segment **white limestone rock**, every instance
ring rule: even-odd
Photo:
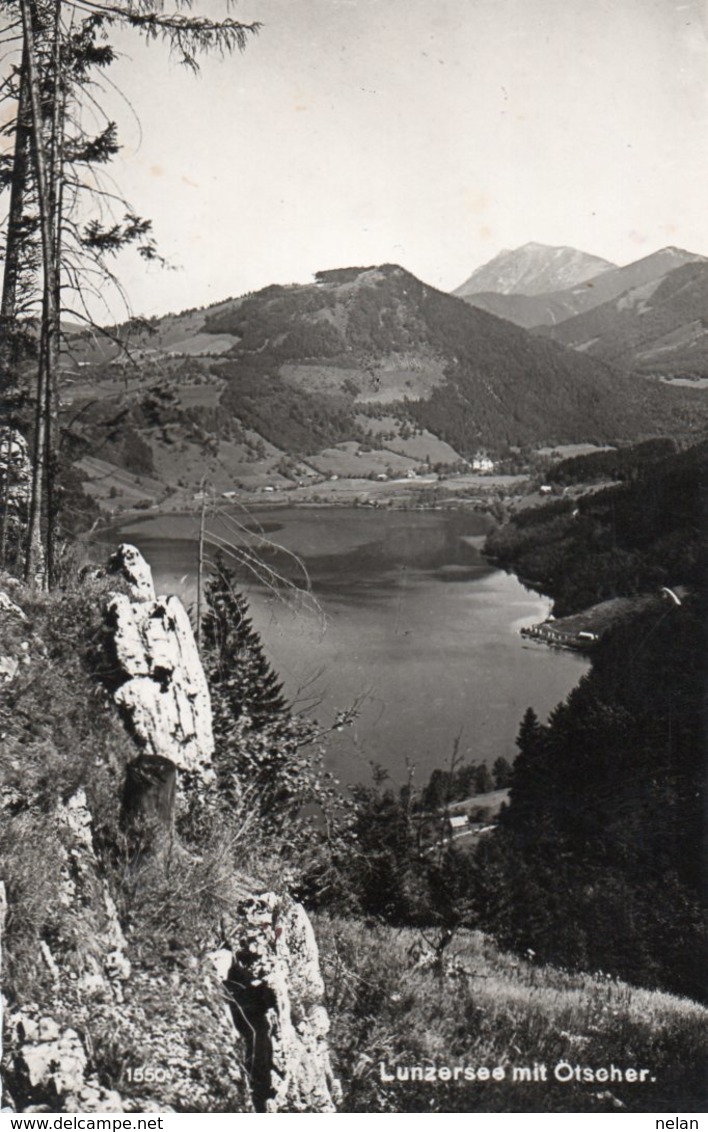
[[[309,919],[301,905],[273,893],[266,893],[244,901],[240,910],[242,919],[230,941],[236,965],[227,984],[230,994],[238,1002],[238,985],[243,986],[246,975],[246,1004],[253,1001],[253,988],[261,988],[261,1000],[265,1007],[263,1019],[250,1016],[249,1021],[256,1031],[256,1041],[269,1047],[268,1065],[262,1060],[255,1066],[263,1093],[262,1110],[268,1112],[334,1112],[341,1097],[340,1086],[332,1071],[327,1040],[329,1021],[323,1002],[324,990],[315,935]]]
[[[19,661],[16,657],[0,655],[0,682],[7,683],[11,682],[14,678],[19,670]]]
[[[0,591],[0,611],[10,614],[17,617],[21,620],[26,621],[27,619],[25,612],[3,591]]]
[[[214,775],[211,766],[214,748],[209,690],[188,616],[179,598],[174,596],[145,600],[131,600],[127,595],[115,594],[110,599],[107,612],[112,629],[117,664],[124,680],[113,694],[142,752],[167,758],[180,769],[200,775],[205,781]]]
[[[117,910],[105,878],[101,876],[93,845],[92,820],[84,790],[80,788],[57,809],[57,820],[62,831],[62,845],[64,857],[61,872],[61,887],[57,898],[69,910],[74,926],[82,925],[87,938],[92,937],[96,944],[84,954],[82,970],[76,972],[93,995],[98,995],[107,1000],[122,1001],[120,983],[128,979],[131,972],[131,966],[126,954],[127,945],[120,923]]]
[[[31,464],[27,441],[19,431],[5,426],[0,426],[0,482],[4,492],[7,478],[8,511],[12,520],[22,515],[29,502],[31,479]]]
[[[149,601],[154,600],[156,596],[151,569],[138,549],[130,544],[122,543],[108,561],[108,572],[121,574],[128,584],[130,596],[137,600]]]
[[[53,1018],[46,1016],[36,1019],[31,1009],[25,1009],[10,1016],[8,1026],[15,1052],[13,1059],[12,1076],[32,1102],[54,1111],[71,1112],[124,1112],[122,1099],[117,1092],[102,1087],[93,1076],[87,1075],[88,1055],[79,1034],[73,1028],[63,1027]]]

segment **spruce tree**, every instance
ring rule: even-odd
[[[216,562],[216,571],[206,586],[207,612],[203,620],[202,629],[211,689],[217,690],[222,711],[226,710],[234,722],[247,715],[251,729],[261,730],[266,726],[282,720],[289,710],[282,685],[266,657],[259,634],[253,627],[246,598],[238,589],[235,571],[227,566],[220,554]]]
[[[512,768],[506,757],[500,756],[495,761],[492,768],[492,772],[494,783],[494,788],[498,790],[508,788],[510,781]]]
[[[238,588],[236,572],[218,556],[215,573],[205,587],[207,610],[202,622],[203,659],[211,694],[214,732],[216,747],[214,760],[221,803],[258,814],[262,827],[277,831],[288,829],[292,844],[307,844],[309,852],[333,837],[341,822],[343,809],[331,774],[324,769],[320,727],[313,721],[293,713],[283,692],[282,684],[265,655],[261,639],[251,621],[247,601]],[[314,806],[326,817],[319,827],[312,826]],[[321,859],[316,868],[322,871]]]

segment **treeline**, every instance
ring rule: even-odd
[[[622,448],[594,451],[559,461],[547,473],[548,482],[564,485],[590,482],[605,479],[620,481],[632,480],[638,478],[644,470],[661,460],[672,456],[677,450],[676,441],[670,438],[655,438]]]
[[[701,549],[705,538],[708,479],[708,441],[690,449],[638,468],[632,481],[574,499],[557,500],[541,508],[522,511],[505,526],[488,536],[486,552],[554,599],[556,614],[567,615],[614,596],[628,596],[665,586],[703,584]]]
[[[495,760],[491,772],[485,764],[466,763],[454,769],[437,768],[433,770],[427,783],[421,792],[419,808],[424,811],[436,811],[451,803],[461,801],[479,794],[484,794],[494,790],[501,790],[509,786],[511,771],[511,766],[504,757],[500,756]]]

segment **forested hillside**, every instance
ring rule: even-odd
[[[664,276],[628,290],[618,298],[552,327],[543,328],[544,334],[552,339],[621,368],[667,376],[704,375],[708,370],[708,331],[705,325],[708,295],[708,264],[701,262],[684,264]]]
[[[574,499],[564,498],[537,509],[523,511],[488,538],[487,549],[503,566],[513,569],[555,600],[555,613],[565,615],[611,597],[631,595],[666,586],[704,584],[706,513],[708,494],[708,441],[642,467],[641,449],[634,466],[635,480]],[[610,463],[618,461],[616,455],[609,457]]]
[[[660,586],[679,588],[681,595],[641,606],[606,633],[594,651],[592,671],[543,726],[529,708],[520,729],[508,809],[503,812],[499,835],[481,846],[478,859],[485,921],[508,945],[531,948],[545,960],[613,972],[646,985],[661,985],[704,999],[708,924],[706,912],[706,823],[705,693],[707,681],[706,520],[708,496],[708,443],[678,454],[656,451],[648,467],[641,450],[634,455],[633,481],[521,514],[489,539],[488,548],[555,598],[557,613],[574,611],[611,595],[657,591]]]
[[[593,440],[632,436],[653,430],[653,422],[640,401],[638,381],[531,335],[424,284],[398,266],[322,272],[312,286],[270,287],[207,316],[204,329],[211,334],[236,336],[239,341],[211,370],[228,381],[221,400],[224,408],[280,446],[304,451],[359,435],[353,421],[355,406],[384,402],[449,443],[464,456],[471,456],[480,445],[496,448],[530,443]],[[320,382],[315,403],[310,395],[315,381]],[[322,389],[322,369],[327,373],[326,387]]]
[[[561,460],[553,465],[546,473],[546,478],[549,483],[562,485],[583,484],[606,481],[635,481],[642,472],[661,460],[675,454],[678,445],[671,437],[658,438],[619,448],[610,448],[584,453]]]
[[[640,985],[661,986],[705,1000],[708,933],[706,902],[706,770],[704,721],[707,607],[704,595],[686,599],[680,608],[671,603],[618,625],[595,651],[592,671],[543,727],[529,708],[519,733],[520,752],[513,769],[509,808],[502,813],[499,834],[481,845],[478,860],[484,922],[508,945],[532,949],[544,961],[618,974]]]

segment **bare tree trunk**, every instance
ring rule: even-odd
[[[201,482],[201,490],[202,494],[201,505],[198,550],[197,575],[196,634],[197,649],[201,654],[202,642],[202,596],[204,551],[206,500],[206,482],[204,477]]]
[[[42,586],[46,585],[46,567],[42,532],[43,484],[48,458],[49,434],[47,412],[49,389],[56,381],[58,353],[58,311],[56,307],[58,267],[55,252],[53,197],[43,134],[43,119],[32,15],[29,0],[20,0],[27,61],[27,74],[31,112],[31,128],[32,151],[39,206],[43,275],[42,330],[36,392],[36,428],[32,470],[32,484],[25,575],[27,581]]]
[[[48,369],[45,391],[46,440],[45,449],[45,478],[47,525],[46,541],[48,586],[53,585],[55,570],[55,550],[57,515],[54,480],[59,449],[58,422],[58,386],[61,332],[61,270],[64,138],[67,86],[62,68],[61,47],[61,20],[62,0],[55,0],[54,13],[52,120],[50,149],[48,190],[52,221],[53,246],[52,251],[52,273],[48,284],[53,288],[51,308],[47,315],[54,323],[49,329]]]
[[[18,293],[25,236],[24,217],[28,181],[30,150],[29,98],[26,51],[24,51],[21,68],[9,210],[8,214],[2,292],[0,303],[0,407],[7,426],[7,457],[0,524],[0,567],[5,568],[6,561],[9,515],[10,481],[10,469],[14,428],[16,424],[14,402],[18,376],[17,371],[19,360],[17,316]]]
[[[0,395],[3,399],[14,383],[17,357],[16,334],[17,301],[24,240],[24,212],[27,192],[30,152],[29,94],[27,78],[26,49],[23,54],[17,115],[9,211],[8,215],[2,293],[0,304]]]

